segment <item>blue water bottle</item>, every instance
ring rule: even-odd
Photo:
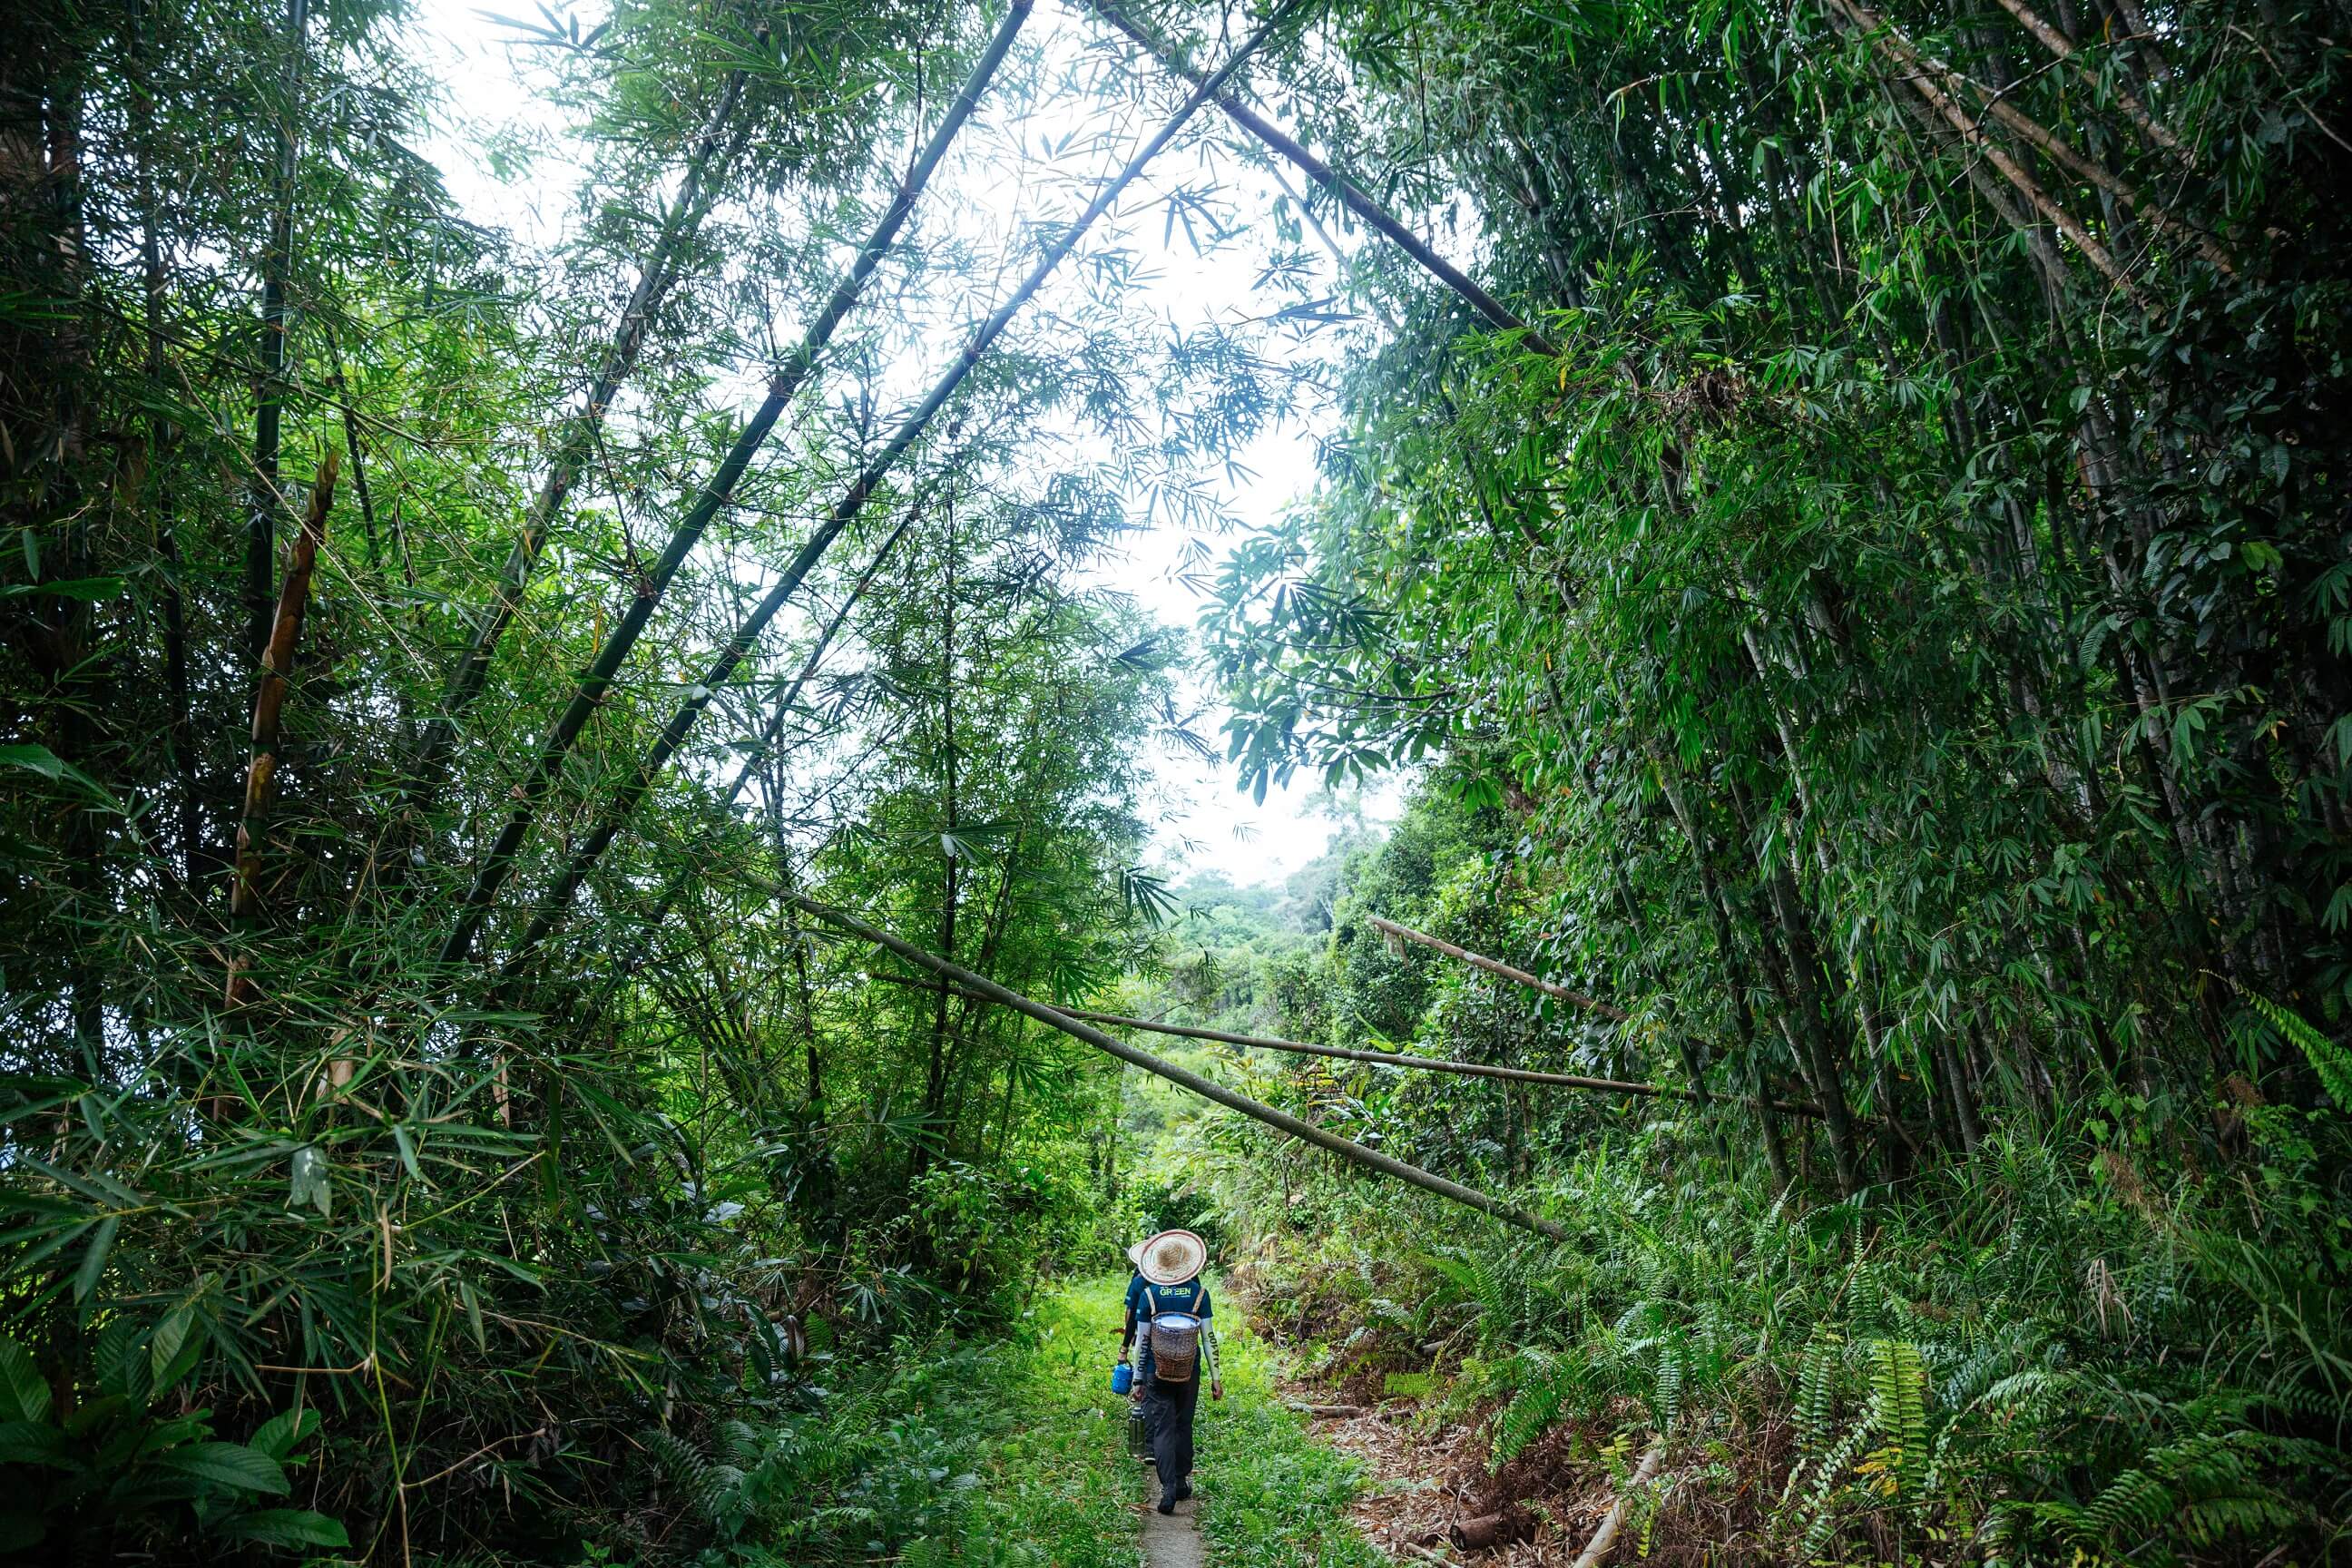
[[[1133,1377],[1133,1369],[1127,1362],[1120,1362],[1115,1365],[1112,1375],[1112,1388],[1115,1395],[1128,1395],[1132,1388]]]

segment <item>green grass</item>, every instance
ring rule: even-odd
[[[1107,1279],[1040,1295],[999,1363],[1003,1381],[994,1389],[975,1389],[980,1475],[950,1528],[909,1548],[902,1561],[911,1568],[953,1563],[999,1568],[1137,1568],[1141,1562],[1135,1513],[1136,1468],[1125,1456],[1125,1403],[1109,1392],[1108,1374],[1118,1321],[1119,1284]]]
[[[821,1411],[763,1439],[770,1458],[754,1468],[745,1484],[752,1507],[732,1553],[705,1556],[753,1568],[885,1563],[916,1568],[1140,1568],[1134,1467],[1124,1456],[1124,1406],[1108,1388],[1117,1309],[1115,1285],[1045,1294],[997,1341],[903,1347],[898,1363],[843,1383]]]
[[[1123,1280],[1106,1277],[1074,1282],[1040,1296],[1010,1341],[957,1363],[978,1371],[976,1379],[950,1385],[926,1379],[915,1408],[899,1415],[931,1429],[928,1449],[979,1480],[964,1486],[937,1522],[895,1554],[908,1568],[977,1565],[986,1568],[1139,1568],[1138,1506],[1149,1489],[1145,1471],[1125,1455],[1125,1402],[1108,1388]],[[1361,1541],[1346,1514],[1360,1480],[1354,1462],[1314,1442],[1301,1419],[1283,1408],[1274,1384],[1274,1353],[1237,1321],[1222,1323],[1219,1342],[1228,1398],[1201,1403],[1196,1483],[1210,1568],[1383,1568],[1388,1560]]]

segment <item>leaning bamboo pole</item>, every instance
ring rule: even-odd
[[[582,885],[614,839],[676,748],[666,735],[640,763],[606,807],[593,832],[582,842],[500,969],[509,978],[520,972],[536,948],[559,927]],[[782,691],[756,742],[743,756],[730,787],[717,805],[719,815],[730,812],[760,767],[764,765],[808,681],[814,677],[832,642],[884,564],[917,519],[911,510],[875,552],[815,640],[793,679]],[[670,878],[644,929],[658,929],[695,868],[689,863]]]
[[[1329,1131],[1129,1045],[1067,1014],[1046,1005],[836,909],[778,885],[770,886],[774,897],[812,917],[859,939],[879,946],[951,985],[965,988],[1068,1035],[1112,1057],[1350,1162],[1556,1241],[1568,1239],[1559,1225]]]
[[[1621,1024],[1629,1022],[1631,1016],[1625,1010],[1500,962],[1468,951],[1444,940],[1375,915],[1366,917],[1370,925],[1390,936],[1423,945],[1488,972]]]
[[[901,182],[886,213],[793,351],[772,379],[766,395],[696,502],[674,531],[657,563],[578,682],[571,700],[545,740],[531,774],[516,789],[517,802],[460,902],[457,919],[440,952],[442,963],[464,960],[540,808],[578,737],[604,701],[612,683],[672,580],[710,521],[732,498],[734,489],[884,256],[1009,49],[1033,0],[1016,0],[920,155]],[[922,412],[906,424],[877,462],[868,468],[729,647],[748,647],[784,603],[938,407],[928,400]],[[947,390],[971,366],[969,357],[960,362]]]
[[[979,330],[921,403],[862,472],[754,610],[716,656],[700,683],[702,695],[689,700],[673,716],[646,763],[654,773],[667,763],[711,700],[843,531],[848,527],[1008,326],[1090,228],[1208,100],[1253,54],[1291,7],[1286,5],[1255,32],[1194,92],[1115,176],[1100,186],[1087,209],[1049,245],[1036,265]],[[667,581],[657,567],[654,593],[640,595],[587,675],[542,752],[540,765],[517,793],[521,796],[460,905],[457,921],[438,956],[445,964],[464,960],[572,743],[602,702],[621,661]],[[729,490],[751,453],[740,442],[720,476]],[[956,107],[965,115],[984,79],[976,73]],[[673,574],[685,551],[676,535],[662,562]],[[942,137],[925,152],[928,165],[946,150]],[[704,521],[718,507],[714,500],[709,509],[697,508]],[[688,519],[698,537],[701,525]]]
[[[260,335],[253,457],[247,482],[247,522],[244,596],[247,617],[247,655],[257,663],[265,659],[276,623],[270,585],[275,562],[276,519],[282,501],[278,486],[288,334],[287,289],[292,257],[293,215],[300,167],[299,97],[308,41],[309,0],[287,0],[286,50],[276,129],[276,176],[267,247],[261,260]]]
[[[817,638],[797,673],[777,699],[757,740],[744,754],[730,784],[715,806],[714,815],[722,817],[730,813],[759,770],[767,763],[803,689],[817,671],[829,647],[898,545],[918,519],[919,510],[910,510],[874,552]],[[680,895],[699,871],[690,857],[669,876],[649,914],[635,923],[635,939],[625,957],[614,963],[604,991],[590,1010],[590,1017],[599,1016],[616,988],[636,967],[655,931],[660,931]],[[539,943],[555,930],[604,846],[596,846],[593,856],[583,849],[565,873],[570,888],[559,883],[501,967],[501,977],[511,979],[523,970]],[[616,827],[625,812],[607,812]]]
[[[1522,346],[1547,357],[1557,357],[1558,350],[1538,331],[1442,256],[1364,190],[1255,110],[1237,90],[1223,90],[1214,100],[1226,115],[1324,188],[1363,222],[1394,244],[1500,331],[1519,332]],[[1176,58],[1171,50],[1107,0],[1089,0],[1090,9],[1171,71],[1198,84],[1203,74]]]
[[[1688,1089],[1623,1080],[1601,1079],[1399,1053],[1360,1049],[1149,1020],[1124,1015],[1060,1006],[1062,1015],[1083,1021],[1216,1043],[1378,1065],[1600,1092],[1696,1102],[1697,1097]],[[881,982],[928,990],[938,988],[930,983],[877,972],[869,977]],[[1819,1118],[1820,1108],[1804,1102],[1775,1101],[1772,1108],[1784,1112]],[[967,999],[988,1000],[978,993],[960,991]],[[1754,1104],[1752,1100],[1735,1099],[1734,1103]]]
[[[428,800],[457,737],[458,721],[486,684],[489,665],[518,609],[555,517],[592,453],[609,407],[636,363],[652,320],[683,269],[683,257],[717,195],[713,170],[733,160],[752,130],[748,120],[737,123],[736,108],[749,73],[740,68],[729,75],[705,132],[690,153],[677,197],[668,206],[635,286],[607,343],[598,374],[579,407],[562,426],[549,465],[462,656],[446,678],[439,709],[425,731],[409,770],[408,800],[415,806]],[[731,123],[735,129],[722,155],[720,137]],[[770,31],[763,22],[757,32],[763,47]]]

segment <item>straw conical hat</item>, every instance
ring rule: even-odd
[[[1135,1255],[1137,1270],[1152,1285],[1175,1286],[1195,1278],[1205,1262],[1207,1249],[1202,1238],[1189,1230],[1176,1229],[1161,1232],[1140,1244]]]
[[[1135,1243],[1126,1249],[1125,1255],[1133,1268],[1140,1273],[1143,1253],[1150,1238]]]

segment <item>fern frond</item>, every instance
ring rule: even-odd
[[[2254,992],[2241,989],[2241,994],[2258,1013],[2303,1053],[2340,1113],[2352,1114],[2352,1052],[2326,1037],[2299,1015]]]
[[[1915,1497],[1918,1494],[1928,1455],[1927,1408],[1927,1373],[1919,1346],[1906,1340],[1879,1339],[1868,1342],[1872,1398],[1869,1423],[1892,1449],[1891,1471],[1900,1488]]]
[[[1795,1416],[1800,1439],[1806,1451],[1818,1452],[1830,1443],[1834,1427],[1839,1376],[1844,1356],[1844,1345],[1832,1332],[1817,1335],[1806,1347],[1799,1376]]]

